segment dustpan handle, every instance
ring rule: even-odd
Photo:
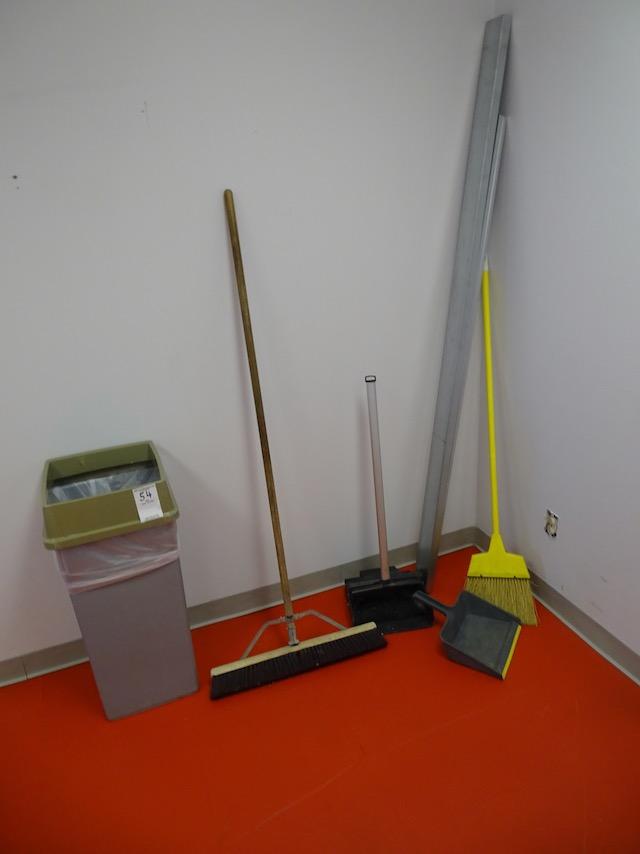
[[[376,389],[376,375],[367,375],[365,379],[367,395],[374,483],[380,562],[380,571],[381,579],[388,581],[390,577],[384,497],[378,415]]]
[[[452,608],[446,606],[423,591],[416,591],[413,595],[413,601],[420,606],[431,606],[446,616],[450,616],[452,612]]]

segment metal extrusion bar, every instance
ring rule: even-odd
[[[480,249],[481,264],[483,264],[486,256],[489,234],[500,166],[506,126],[505,116],[499,116],[498,120],[495,143],[492,161],[487,198],[484,215]],[[438,531],[438,539],[434,546],[435,552],[431,564],[431,570],[428,574],[426,584],[428,590],[432,588],[434,578],[435,564],[439,550],[440,535],[442,524],[442,518],[440,518],[440,527]],[[455,434],[453,440],[448,447],[448,456],[445,460],[445,470],[450,473],[455,445]],[[466,376],[466,368],[462,383],[462,387],[460,391],[461,399],[464,389],[464,383]],[[444,516],[444,502],[446,502],[446,493],[445,493],[442,510],[442,516]],[[460,398],[460,408],[463,402]],[[448,487],[448,478],[446,486]]]
[[[498,178],[506,129],[506,120],[504,116],[500,115],[498,120],[495,144],[492,162],[487,200],[481,240],[481,256],[483,265],[486,256],[489,236]]]
[[[455,253],[447,323],[432,436],[417,556],[417,568],[427,572],[427,590],[432,587],[443,520],[476,314],[478,306],[483,258],[482,236],[488,231],[487,209],[490,179],[496,143],[498,120],[511,27],[511,16],[503,15],[488,21],[485,28]]]

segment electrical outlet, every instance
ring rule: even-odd
[[[545,531],[550,537],[554,538],[557,536],[558,528],[558,515],[557,515],[547,508],[546,513]]]

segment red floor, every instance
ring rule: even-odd
[[[637,782],[640,753],[640,690],[544,609],[540,628],[524,629],[505,683],[448,662],[440,648],[436,628],[392,636],[385,650],[214,703],[206,698],[209,667],[238,657],[264,614],[241,617],[193,633],[203,688],[196,695],[116,723],[104,720],[88,664],[0,690],[0,851],[81,854],[145,852],[421,852],[640,852],[640,801]],[[452,600],[463,582],[470,551],[442,557],[435,593]],[[314,606],[341,620],[346,620],[342,589],[311,596]]]

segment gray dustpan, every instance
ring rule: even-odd
[[[520,621],[511,614],[467,591],[461,592],[454,606],[446,606],[421,590],[413,594],[413,599],[420,607],[429,608],[433,607],[445,615],[446,619],[440,634],[447,656],[454,661],[501,679],[505,679],[521,629]]]

